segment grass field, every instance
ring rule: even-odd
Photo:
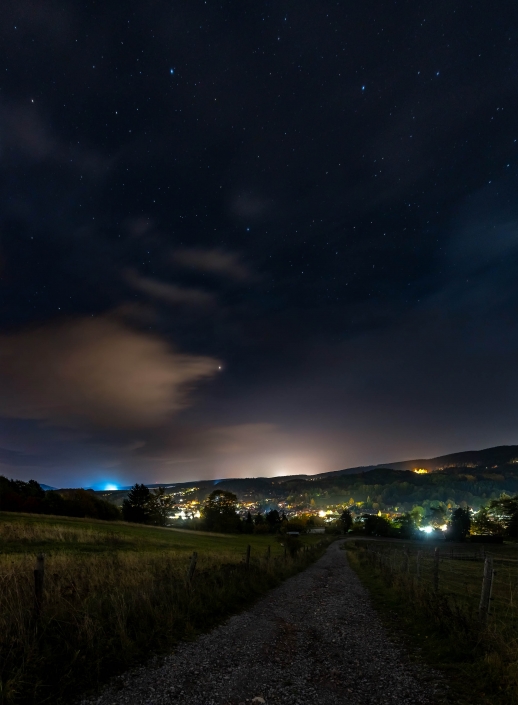
[[[0,702],[7,705],[22,704],[62,703],[155,653],[167,651],[184,639],[189,639],[214,625],[233,612],[244,608],[288,576],[302,569],[323,552],[322,536],[304,536],[299,545],[293,543],[288,551],[271,535],[221,535],[81,519],[0,513]],[[41,614],[36,618],[34,583],[35,553],[45,553],[45,577]],[[198,552],[198,561],[192,584],[186,579],[192,551]],[[244,561],[248,544],[252,547],[249,569]]]
[[[452,686],[452,702],[460,704],[510,705],[518,703],[518,567],[516,544],[493,545],[453,544],[438,543],[439,554],[438,591],[434,591],[433,570],[433,545],[423,542],[352,541],[346,542],[350,563],[371,593],[375,605],[394,630],[405,635],[412,648],[418,649],[425,659],[446,673]],[[481,594],[484,560],[487,555],[492,556],[495,570],[490,615],[482,620],[478,610]]]
[[[174,551],[188,554],[194,550],[200,553],[207,552],[212,555],[222,553],[235,556],[245,553],[247,545],[252,545],[252,552],[265,550],[271,544],[272,555],[282,555],[283,549],[272,535],[249,535],[215,534],[203,532],[145,526],[127,523],[15,513],[0,512],[0,552],[11,555],[44,552],[50,555],[66,553],[102,554],[116,550],[128,552],[151,552]],[[308,535],[301,538],[305,544],[318,543],[322,536]]]

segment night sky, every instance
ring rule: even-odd
[[[0,28],[0,473],[62,487],[316,472],[518,442],[518,11],[513,3],[293,0],[286,2],[192,0],[106,1],[4,0]]]

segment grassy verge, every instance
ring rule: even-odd
[[[390,630],[404,638],[410,651],[415,650],[426,662],[445,673],[451,689],[449,701],[458,705],[516,705],[518,701],[518,646],[515,614],[512,605],[505,614],[500,611],[484,625],[479,621],[474,600],[468,599],[472,566],[467,564],[466,596],[452,591],[450,586],[443,580],[444,589],[436,594],[427,583],[417,583],[414,576],[386,569],[370,556],[364,545],[351,542],[346,544],[350,563],[371,595],[374,605]]]
[[[304,568],[325,550],[312,535],[293,556],[271,536],[228,536],[192,533],[88,520],[1,514],[0,519],[0,699],[1,705],[62,703],[156,653],[166,651],[183,639],[189,639],[214,625],[230,614],[249,605],[258,597],[290,575]],[[45,578],[42,611],[37,620],[34,615],[34,553],[45,551]],[[186,580],[191,551],[198,551],[198,562],[192,585]],[[247,545],[251,545],[251,560],[248,571],[243,560]]]

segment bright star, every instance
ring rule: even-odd
[[[170,70],[170,74],[172,75],[174,74],[174,70],[172,67]]]

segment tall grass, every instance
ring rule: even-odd
[[[404,629],[433,664],[445,669],[449,675],[458,703],[483,703],[489,705],[518,705],[518,614],[512,588],[516,580],[516,567],[502,569],[492,607],[492,612],[486,620],[481,620],[478,610],[482,577],[482,565],[459,560],[440,568],[438,591],[434,591],[430,577],[430,566],[422,565],[420,578],[408,568],[408,551],[386,548],[376,552],[357,542],[346,546],[350,563],[370,590],[377,605],[397,618],[398,627]],[[507,579],[509,588],[503,597]]]
[[[192,585],[187,583],[188,554],[178,551],[133,553],[115,550],[99,555],[57,553],[46,560],[43,604],[39,620],[34,617],[34,556],[16,554],[0,556],[0,701],[2,705],[60,703],[80,694],[82,690],[100,684],[109,677],[148,657],[150,653],[167,650],[180,641],[209,628],[227,615],[243,607],[288,576],[306,566],[323,551],[323,546],[303,549],[295,557],[256,555],[247,571],[244,561],[236,560],[236,553],[200,554]]]
[[[131,538],[119,532],[105,530],[101,531],[89,528],[68,527],[61,525],[43,525],[35,523],[17,523],[1,522],[0,527],[0,546],[16,542],[24,544],[29,548],[35,543],[64,544],[99,544],[118,545],[131,543]]]

